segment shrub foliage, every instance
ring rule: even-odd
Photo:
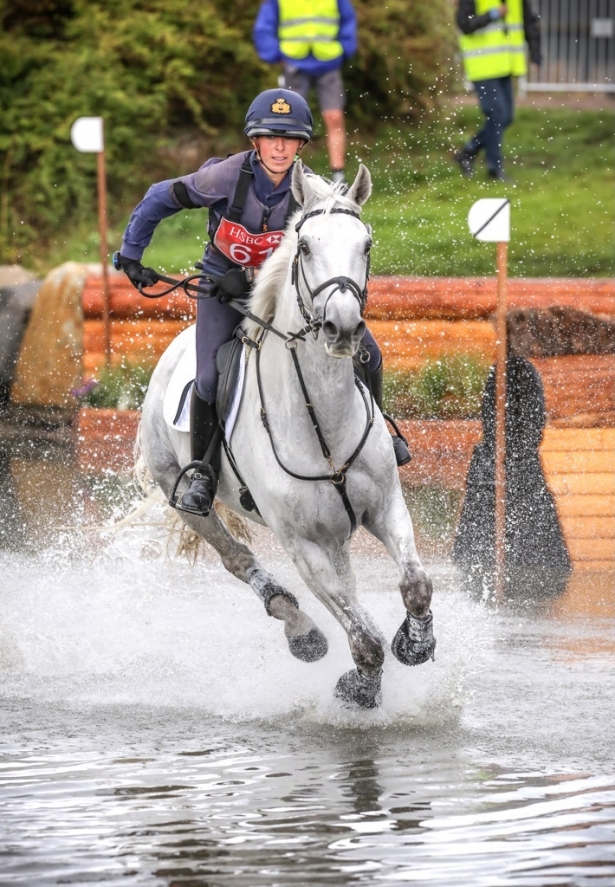
[[[251,31],[259,0],[30,0],[0,0],[0,37],[3,64],[0,68],[0,261],[20,261],[29,265],[36,247],[62,238],[63,230],[96,219],[96,164],[92,155],[76,153],[70,142],[70,126],[78,116],[104,117],[110,215],[124,215],[151,181],[177,172],[177,152],[168,149],[185,138],[204,140],[211,151],[228,144],[229,133],[240,149],[242,122],[248,103],[259,90],[276,85],[278,70],[259,62],[252,44]],[[346,69],[350,118],[373,129],[381,119],[415,116],[435,99],[441,72],[449,70],[450,41],[453,37],[448,0],[409,3],[405,0],[388,0],[387,4],[355,0],[359,23],[360,51]]]

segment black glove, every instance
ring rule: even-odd
[[[152,268],[143,266],[140,261],[128,258],[118,254],[116,260],[117,266],[126,273],[132,284],[139,290],[141,286],[148,287],[152,286],[158,282],[159,278],[156,272]]]
[[[252,283],[248,278],[247,274],[245,269],[237,268],[228,271],[220,278],[215,281],[212,287],[211,293],[213,297],[217,298],[219,302],[224,303],[228,302],[234,299],[240,299],[246,296],[250,291]]]

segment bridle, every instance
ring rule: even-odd
[[[343,292],[349,290],[359,303],[361,315],[363,315],[367,301],[367,288],[370,272],[370,256],[369,249],[366,255],[366,274],[365,283],[362,289],[353,279],[343,276],[332,277],[312,289],[308,282],[302,260],[301,241],[298,237],[297,248],[293,261],[291,272],[291,282],[296,292],[299,309],[304,319],[312,328],[316,335],[326,320],[326,310],[330,299],[336,291]],[[320,317],[316,318],[310,313],[301,294],[300,283],[307,291],[313,307],[314,300],[326,287],[334,286],[326,300]],[[311,211],[303,215],[295,226],[295,230],[299,236],[302,225],[309,219],[317,215],[339,213],[349,215],[361,219],[356,211],[340,207],[328,209],[319,209]],[[365,226],[367,231],[371,234],[369,227]]]
[[[291,280],[296,292],[299,309],[306,323],[306,327],[297,334],[290,334],[284,338],[286,347],[290,352],[309,416],[320,445],[321,451],[331,470],[328,474],[306,476],[295,472],[288,468],[279,457],[266,411],[260,365],[261,349],[267,330],[257,343],[243,336],[242,341],[256,350],[256,375],[261,405],[261,419],[269,437],[274,456],[279,466],[290,476],[305,481],[331,481],[340,496],[350,522],[352,536],[357,527],[357,519],[346,490],[346,475],[362,451],[375,420],[375,412],[373,394],[369,386],[369,399],[355,374],[354,381],[362,397],[366,412],[366,423],[360,441],[351,455],[338,468],[334,465],[331,453],[321,429],[303,377],[297,353],[297,341],[305,341],[305,334],[310,331],[316,337],[326,318],[326,308],[330,298],[335,292],[348,290],[356,297],[363,315],[367,300],[367,284],[369,277],[369,252],[366,258],[367,265],[365,285],[362,289],[355,281],[344,276],[333,277],[312,289],[307,281],[302,261],[299,240],[292,267]],[[301,294],[299,283],[300,276],[312,303],[315,297],[329,286],[334,286],[325,303],[321,317],[317,318],[310,313]],[[298,232],[308,218],[326,213],[325,208],[305,213],[294,228]],[[355,211],[342,208],[332,208],[329,212],[345,214],[360,218]],[[282,334],[270,327],[278,335]]]

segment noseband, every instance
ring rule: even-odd
[[[301,258],[300,245],[298,241],[296,255],[293,260],[291,275],[291,281],[296,290],[298,306],[304,319],[316,333],[325,322],[327,305],[334,293],[349,290],[359,303],[361,316],[365,309],[367,301],[367,290],[370,268],[370,256],[368,251],[365,285],[362,289],[353,279],[343,276],[332,277],[312,290],[307,280]],[[299,276],[300,276],[313,304],[314,298],[329,286],[334,286],[324,305],[321,318],[317,319],[310,314],[301,295],[299,287]],[[305,213],[294,228],[298,234],[302,226],[307,219],[327,212],[324,208]],[[329,213],[342,213],[360,219],[359,214],[353,210],[341,208],[330,208]]]

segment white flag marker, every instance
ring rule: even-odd
[[[110,293],[108,275],[106,172],[105,150],[104,143],[104,122],[102,117],[80,117],[73,122],[70,132],[70,136],[73,147],[78,151],[84,153],[97,153],[98,208],[100,245],[100,253],[102,270],[103,290],[103,311],[104,333],[105,359],[106,365],[110,366],[111,358]]]
[[[510,201],[506,198],[485,198],[477,201],[472,205],[468,215],[468,226],[471,234],[478,240],[493,242],[508,242],[510,238]]]
[[[103,125],[103,118],[99,117],[80,117],[74,121],[71,127],[70,135],[73,146],[79,151],[85,153],[98,153],[102,152],[104,148]]]

